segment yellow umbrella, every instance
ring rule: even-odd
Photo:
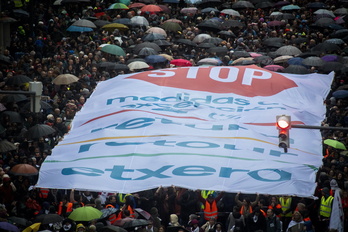
[[[163,56],[165,58],[169,61],[173,60],[174,58],[171,56],[167,54],[159,54],[159,56]]]
[[[110,24],[104,25],[102,28],[105,30],[112,31],[116,29],[123,31],[130,29],[126,26],[126,25],[118,23],[112,23]]]
[[[31,225],[22,231],[23,232],[37,232],[39,230],[41,223],[35,223]]]

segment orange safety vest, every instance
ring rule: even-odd
[[[281,209],[281,205],[279,204],[278,204],[274,207],[273,207],[270,205],[269,204],[268,209],[273,209],[274,211],[274,208],[277,209]],[[279,213],[278,215],[275,216],[279,218],[281,217]]]
[[[104,207],[106,208],[115,208],[113,205],[109,204]]]
[[[245,210],[245,206],[243,204],[240,210],[240,214],[242,215],[246,215],[244,214]],[[253,211],[251,206],[249,206],[249,213],[250,215]]]
[[[130,212],[130,217],[135,218],[135,216],[136,216],[134,211],[132,207],[131,207],[129,204],[127,208]]]
[[[69,213],[67,212],[72,212],[73,208],[73,203],[69,202],[68,201],[67,206],[66,212]],[[61,215],[62,214],[63,202],[60,202],[58,209],[58,215]]]
[[[43,199],[47,199],[49,194],[49,189],[47,188],[40,188],[39,197]]]
[[[110,215],[108,219],[110,222],[112,226],[113,224],[114,223],[118,220],[115,213],[114,213]]]
[[[267,217],[267,215],[265,211],[261,209],[260,208],[260,212],[265,216],[263,217]]]
[[[205,220],[210,220],[212,218],[217,219],[218,215],[218,211],[216,201],[214,200],[211,205],[208,201],[205,201],[205,206],[203,212],[204,210],[204,216]]]

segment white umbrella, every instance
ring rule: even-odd
[[[300,54],[303,52],[298,48],[297,47],[290,45],[286,45],[288,46],[283,46],[279,48],[276,50],[276,54],[279,55],[284,56],[282,55],[295,56]]]
[[[222,13],[233,16],[240,17],[240,13],[238,11],[231,9],[225,9],[220,12],[221,13]]]
[[[130,19],[132,24],[138,25],[141,26],[149,26],[149,22],[148,21],[145,17],[141,16],[135,16]]]
[[[315,10],[314,14],[319,15],[328,15],[332,17],[333,18],[335,18],[336,17],[334,13],[331,11],[324,9],[320,9],[316,11]]]
[[[98,28],[97,27],[92,21],[84,19],[81,19],[76,21],[71,25],[75,26],[84,27],[94,28]]]
[[[198,34],[193,40],[193,42],[197,43],[201,43],[202,42],[206,39],[208,39],[212,37],[208,34]]]
[[[128,63],[128,66],[131,71],[145,69],[151,67],[148,64],[142,61],[133,61],[135,62],[131,62],[129,65]]]

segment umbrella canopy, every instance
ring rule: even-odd
[[[199,60],[197,64],[200,65],[220,65],[222,64],[221,60],[214,58],[206,58]]]
[[[334,13],[332,11],[325,9],[319,9],[315,11],[314,14],[319,15],[325,15],[329,16],[333,18],[336,17]]]
[[[131,71],[137,70],[146,69],[150,67],[147,63],[140,61],[133,61],[135,62],[130,62],[132,63],[128,64],[128,66]]]
[[[6,81],[6,85],[14,86],[15,85],[19,86],[20,85],[26,83],[32,82],[33,80],[27,76],[23,75],[16,75],[11,77]]]
[[[120,18],[115,20],[114,19],[113,23],[123,24],[124,25],[131,26],[132,24],[130,19],[128,18]]]
[[[290,65],[303,65],[303,63],[302,63],[304,59],[304,58],[299,57],[295,57],[290,59],[286,62]]]
[[[240,17],[240,13],[238,11],[231,9],[225,9],[221,11],[221,13],[226,14],[231,16]]]
[[[35,218],[35,222],[38,222],[42,224],[47,224],[61,222],[65,219],[64,218],[57,214],[42,214],[40,215]]]
[[[6,119],[7,117],[10,122],[21,123],[23,122],[23,120],[21,116],[18,112],[14,111],[6,111],[8,110],[1,112],[1,116],[2,120],[5,116]]]
[[[246,1],[240,0],[242,1],[238,1],[232,4],[232,8],[235,9],[240,9],[251,8],[255,8],[255,7],[251,2],[247,1]]]
[[[338,90],[332,93],[333,98],[334,97],[337,99],[345,98],[348,97],[348,90]]]
[[[68,217],[68,218],[76,221],[91,221],[91,220],[100,218],[102,214],[102,212],[95,208],[90,206],[86,206],[75,209]]]
[[[164,57],[169,61],[173,60],[174,58],[171,56],[167,54],[159,54],[159,55]]]
[[[301,7],[297,5],[289,4],[291,5],[286,5],[282,7],[281,8],[282,11],[286,11],[297,10],[301,9]]]
[[[83,27],[71,25],[72,26],[69,26],[66,30],[66,31],[71,32],[89,32],[93,31],[93,28],[85,27]]]
[[[341,39],[339,38],[331,38],[333,39],[328,39],[323,42],[327,43],[331,43],[339,45],[346,43]]]
[[[144,42],[140,44],[138,44],[136,45],[133,50],[134,50],[134,53],[139,54],[140,50],[144,48],[151,48],[155,50],[156,52],[160,52],[162,50],[156,43],[150,42]]]
[[[187,67],[192,66],[192,64],[189,60],[181,59],[175,59],[173,60],[172,61],[171,59],[170,64],[180,67]]]
[[[300,49],[294,46],[290,45],[285,45],[287,46],[280,47],[280,48],[276,50],[276,54],[283,56],[283,55],[294,56],[301,54],[303,52]]]
[[[148,21],[145,17],[141,16],[135,16],[131,18],[131,22],[133,25],[144,26],[149,26],[149,22]]]
[[[31,225],[24,229],[22,232],[35,232],[39,231],[41,224],[42,223],[35,223]]]
[[[161,47],[161,46],[166,47],[167,46],[171,46],[172,44],[166,40],[157,40],[153,41],[154,43]]]
[[[27,176],[31,176],[39,174],[37,173],[39,172],[37,168],[29,164],[17,164],[10,169],[10,173],[14,175]]]
[[[110,31],[114,31],[113,30],[117,29],[121,31],[125,31],[129,29],[128,26],[124,25],[125,24],[115,23],[111,23],[104,25],[102,28],[102,29]]]
[[[27,219],[21,217],[11,216],[12,217],[8,217],[7,220],[12,224],[13,224],[21,226],[26,227],[31,224],[30,223]]]
[[[143,48],[138,52],[138,55],[143,56],[157,55],[159,53],[152,48],[146,47]]]
[[[106,53],[118,56],[126,56],[126,54],[124,50],[120,47],[116,45],[112,44],[108,44],[110,45],[103,46],[101,49],[101,51],[106,52]]]
[[[197,25],[197,27],[203,31],[207,31],[218,32],[221,30],[221,23],[215,20],[206,20],[202,22]]]
[[[221,27],[226,29],[231,28],[239,27],[240,28],[244,27],[245,25],[244,23],[237,20],[226,20],[228,21],[224,21],[221,25]]]
[[[284,26],[286,23],[282,21],[281,21],[273,20],[275,21],[271,21],[266,25],[269,27]]]
[[[8,65],[11,64],[11,60],[10,57],[8,57],[4,55],[0,54],[0,64],[4,64]]]
[[[98,28],[97,27],[92,21],[85,19],[81,19],[76,21],[71,25],[75,26],[84,27],[94,28]]]
[[[195,7],[189,7],[185,8],[182,8],[180,11],[180,13],[185,14],[194,14],[199,10]]]
[[[2,231],[15,232],[20,232],[19,228],[12,224],[7,222],[0,222],[0,229],[4,230]]]
[[[309,66],[319,67],[324,65],[326,62],[319,57],[314,56],[310,56],[310,57],[305,58],[302,63],[303,64]]]
[[[343,7],[341,8],[336,9],[333,13],[336,15],[347,15],[348,13],[348,9]]]
[[[233,54],[233,56],[237,58],[246,57],[251,57],[250,53],[246,51],[235,51]]]
[[[133,3],[127,7],[131,8],[141,8],[146,5],[146,4],[138,2],[134,3]]]
[[[148,29],[145,33],[154,33],[164,35],[162,36],[167,37],[167,34],[164,29],[163,29],[159,27],[152,27]]]
[[[293,56],[285,55],[283,56],[276,57],[273,61],[275,62],[273,63],[282,63],[286,62],[290,59],[294,57]]]
[[[149,33],[145,35],[142,39],[144,41],[149,41],[162,40],[166,38],[163,34],[151,33]]]
[[[102,213],[102,215],[100,217],[101,219],[106,218],[115,213],[119,210],[116,208],[108,207],[110,208],[107,208],[100,210]]]
[[[4,139],[0,141],[0,151],[1,153],[10,151],[18,149],[17,148],[17,146],[10,142],[6,139]]]
[[[118,226],[110,225],[109,225],[102,227],[100,230],[100,232],[127,232],[127,230]]]
[[[325,139],[324,141],[324,145],[325,144],[334,148],[343,150],[347,150],[344,144],[336,140],[330,139]]]
[[[127,10],[129,9],[128,6],[122,3],[115,3],[111,4],[108,8],[108,10]]]
[[[15,103],[27,100],[28,99],[25,95],[21,94],[7,94],[9,95],[5,95],[2,99],[2,102],[6,103],[15,102]]]
[[[45,124],[36,124],[36,125],[31,127],[27,132],[27,137],[30,139],[35,139],[49,135],[56,132],[56,130],[50,126]]]
[[[145,56],[145,60],[147,63],[154,64],[159,63],[163,63],[168,61],[165,57],[157,55],[150,55],[146,57]]]
[[[144,226],[149,225],[149,221],[148,221],[144,219],[136,219],[128,221],[123,225],[123,228],[128,229],[132,229],[132,228]]]
[[[313,25],[313,26],[322,27],[326,27],[330,25],[330,24],[334,24],[336,22],[331,18],[323,17],[325,18],[321,18],[316,21],[315,22]]]
[[[153,5],[149,4],[151,5],[146,5],[141,8],[140,11],[144,12],[148,12],[153,13],[162,12],[163,10],[162,8],[157,5]]]
[[[196,47],[197,45],[196,43],[188,39],[179,39],[175,41],[176,43],[180,44],[184,44],[189,46]]]
[[[202,8],[201,13],[212,13],[210,12],[219,13],[220,11],[218,9],[210,7],[208,7],[203,9]]]
[[[266,65],[268,66],[264,66],[263,68],[268,70],[271,71],[278,72],[284,70],[284,67],[279,65]]]
[[[299,74],[309,74],[310,72],[309,70],[302,65],[290,65],[284,69],[283,70],[282,72],[284,73]]]
[[[201,43],[196,47],[201,48],[209,48],[216,47],[216,45],[212,43],[203,43],[205,42]]]
[[[145,218],[147,220],[149,220],[151,218],[151,214],[144,210],[140,208],[135,208],[134,210],[141,216]]]
[[[211,38],[211,35],[202,33],[203,34],[199,34],[196,36],[195,37],[193,40],[193,42],[197,43],[201,43],[205,40]]]
[[[160,27],[166,31],[174,32],[181,31],[182,29],[182,28],[179,23],[171,22],[167,22],[163,23]]]
[[[335,72],[339,72],[344,66],[345,65],[339,62],[326,62],[325,65],[321,66],[319,69],[324,73],[329,73],[333,71]]]
[[[60,74],[62,75],[58,75],[52,82],[53,84],[58,85],[68,85],[72,83],[76,82],[80,79],[79,78],[71,74]]]
[[[331,43],[320,43],[318,44],[311,49],[313,51],[325,53],[329,53],[339,51],[341,50],[339,46],[335,44]]]

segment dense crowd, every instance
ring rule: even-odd
[[[34,187],[37,175],[30,176],[16,175],[9,170],[17,164],[31,164],[39,170],[42,162],[69,129],[76,112],[80,110],[98,83],[121,74],[168,67],[206,65],[245,65],[254,64],[273,71],[302,74],[335,72],[332,90],[326,100],[327,114],[322,126],[337,127],[337,129],[322,130],[322,139],[334,139],[348,146],[348,137],[346,131],[338,129],[348,125],[347,78],[347,54],[346,43],[348,39],[347,18],[347,3],[343,1],[274,1],[250,1],[252,5],[216,0],[188,1],[164,0],[160,2],[144,0],[138,2],[118,1],[130,7],[125,9],[110,9],[115,2],[106,0],[74,1],[1,0],[0,24],[10,25],[10,43],[0,51],[0,81],[1,91],[0,118],[1,143],[10,142],[14,147],[0,146],[0,220],[13,223],[22,229],[28,226],[13,219],[15,217],[34,222],[39,214],[57,213],[66,219],[60,224],[42,224],[40,229],[68,231],[78,230],[101,231],[101,227],[109,224],[120,225],[136,217],[149,219],[148,225],[137,229],[150,232],[165,231],[171,226],[178,231],[200,232],[277,231],[324,231],[328,228],[332,202],[335,190],[340,189],[344,214],[345,225],[348,225],[348,172],[347,151],[323,144],[323,167],[318,171],[316,200],[291,196],[246,195],[242,193],[217,193],[213,191],[195,191],[174,187],[153,189],[129,195],[112,193],[83,192],[71,190],[38,189]],[[102,219],[77,224],[67,218],[73,209],[87,205],[100,209],[115,208],[115,212]],[[29,87],[28,80],[42,82],[43,87],[40,112],[34,114],[31,110],[28,95],[13,94],[13,91],[27,91]],[[38,138],[31,138],[27,130],[38,124],[45,124],[55,129],[54,133]],[[51,83],[56,77],[65,74],[73,74],[79,80],[66,85]],[[141,11],[142,6],[160,4],[162,10]],[[104,48],[105,44],[118,46],[121,50],[121,55]],[[94,22],[94,26],[79,24],[82,19]],[[145,216],[134,209],[139,208],[147,211],[151,216]],[[111,28],[104,27],[111,23],[119,23]],[[324,212],[325,203],[329,210]],[[140,66],[130,65],[137,62]]]

